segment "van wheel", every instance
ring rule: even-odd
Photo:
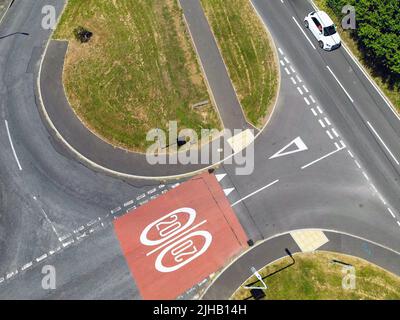
[[[321,41],[319,41],[319,47],[323,49],[324,47],[324,43]]]
[[[309,24],[307,20],[305,20],[304,23],[305,27],[308,28],[309,28]]]

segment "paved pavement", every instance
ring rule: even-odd
[[[221,273],[209,287],[202,298],[206,300],[219,299],[227,299],[252,275],[251,268],[253,267],[257,270],[261,269],[265,266],[281,258],[288,256],[286,249],[296,258],[295,253],[302,252],[294,240],[290,233],[286,233],[271,238],[259,244],[236,260]],[[380,266],[400,276],[400,253],[398,253],[376,244],[347,234],[331,231],[323,231],[329,241],[316,251],[328,251],[342,253],[358,257]]]

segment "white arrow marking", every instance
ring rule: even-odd
[[[225,174],[216,174],[215,176],[218,182],[219,182],[227,175]]]
[[[226,196],[227,196],[235,189],[233,188],[228,188],[223,190]]]
[[[279,157],[288,155],[299,152],[303,151],[308,150],[308,148],[305,144],[300,137],[298,137],[284,147],[268,159],[273,159]],[[291,151],[283,152],[293,145],[294,144],[295,144],[297,148],[297,149]]]

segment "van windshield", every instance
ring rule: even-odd
[[[325,27],[324,30],[324,36],[330,36],[336,33],[336,29],[335,25],[330,25],[332,26]]]

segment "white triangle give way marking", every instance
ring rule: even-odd
[[[215,176],[218,182],[220,182],[226,175],[226,173],[222,174],[216,174]]]
[[[299,152],[304,151],[309,149],[300,137],[297,137],[287,145],[280,150],[268,159],[273,159],[279,157],[288,155]],[[294,145],[296,146],[296,149],[290,151],[284,152],[285,150],[289,149],[289,148]]]
[[[233,188],[228,188],[223,190],[226,196],[227,196],[235,189]]]

